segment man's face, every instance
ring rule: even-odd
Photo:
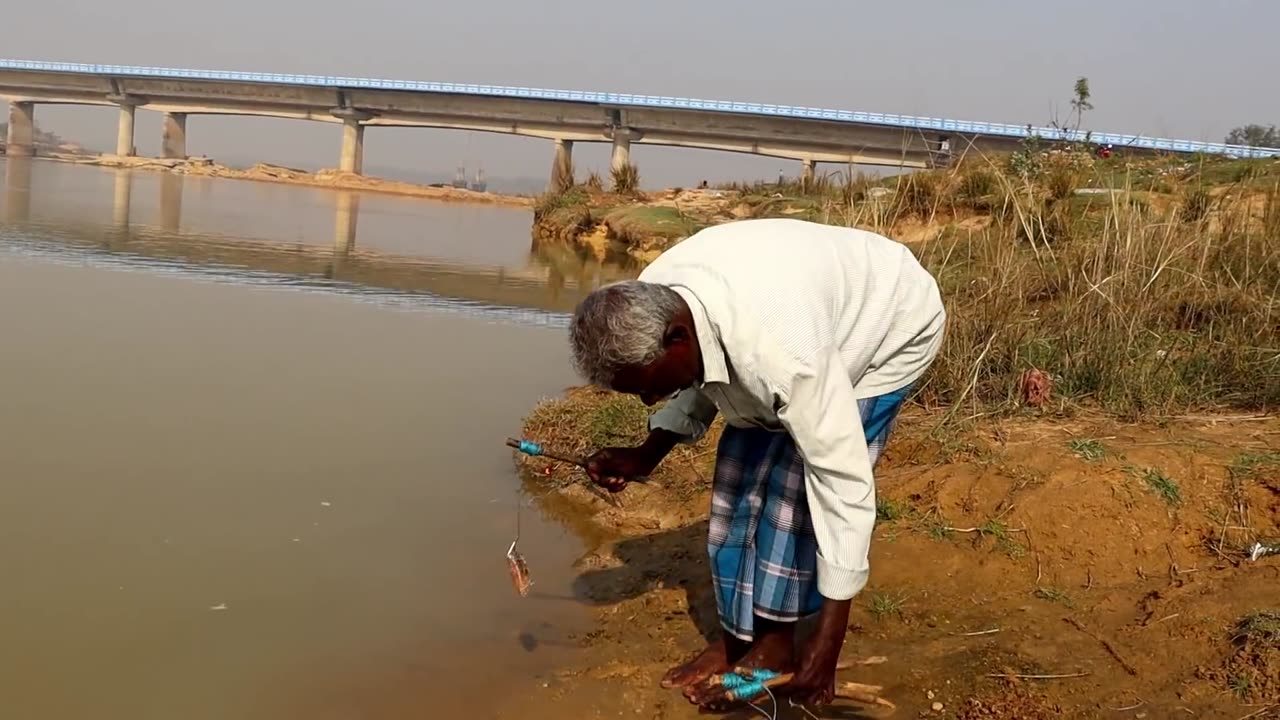
[[[672,396],[678,392],[697,383],[701,376],[701,359],[696,339],[688,328],[676,328],[666,336],[663,354],[653,362],[644,366],[629,366],[620,370],[613,379],[612,389],[618,392],[636,395],[647,405],[651,406]]]

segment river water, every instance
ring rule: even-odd
[[[529,598],[516,597],[502,558],[513,536],[520,484],[502,439],[515,434],[530,405],[573,382],[564,335],[566,314],[585,290],[626,271],[530,251],[528,212],[267,184],[121,171],[12,159],[3,165],[0,246],[0,717],[49,720],[488,717],[502,695],[534,692],[551,670],[572,657],[572,635],[588,628],[588,616],[569,591],[580,540],[524,502],[521,543],[537,581]]]

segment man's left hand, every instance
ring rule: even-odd
[[[786,692],[794,703],[818,707],[827,705],[835,700],[835,675],[847,628],[851,600],[837,601],[825,598],[819,618],[818,626],[802,650],[798,670],[787,687]]]

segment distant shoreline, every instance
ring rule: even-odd
[[[388,194],[436,201],[532,208],[535,202],[534,197],[477,191],[446,186],[430,185],[380,178],[335,170],[309,171],[263,163],[244,169],[225,166],[204,158],[174,159],[50,153],[37,156],[37,158],[90,166],[172,173],[186,175],[267,182],[339,190]]]

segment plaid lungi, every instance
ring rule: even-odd
[[[806,495],[804,461],[789,434],[762,429],[726,426],[720,441],[713,483],[708,548],[718,611],[724,630],[748,642],[754,638],[754,616],[791,623],[820,610],[822,599],[817,587],[817,545]],[[910,387],[858,402],[872,466],[876,465]]]

